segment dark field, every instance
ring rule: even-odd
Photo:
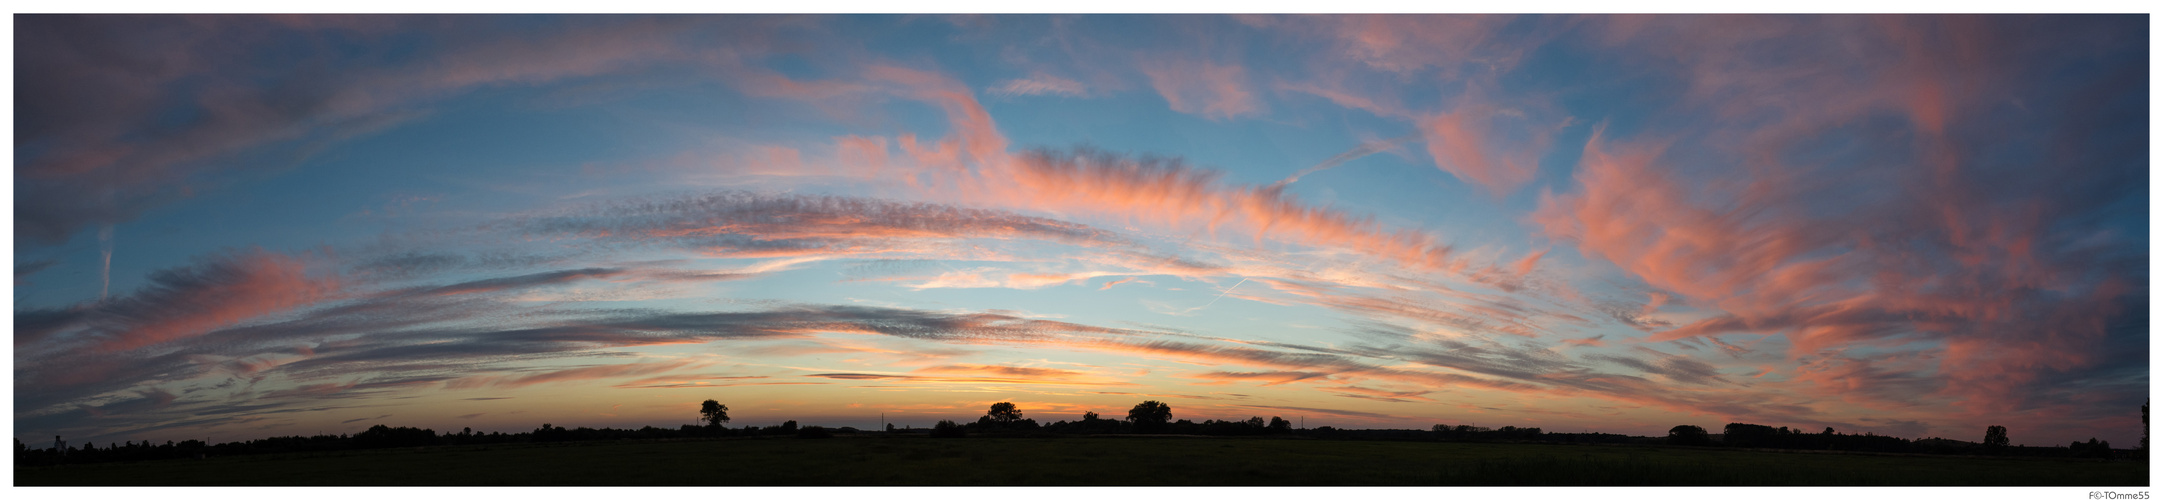
[[[741,439],[656,442],[601,442],[444,447],[325,453],[306,453],[16,469],[16,485],[1041,485],[1563,485],[1972,486],[1988,485],[2147,486],[2145,463],[1765,452],[1661,447],[1224,438],[988,438],[936,439],[910,436],[819,439]]]

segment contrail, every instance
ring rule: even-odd
[[[1212,305],[1238,286],[1248,280],[1243,277],[1240,281],[1228,288],[1218,296],[1203,306],[1195,307],[1184,312],[1191,312],[1206,308]]]
[[[113,225],[105,224],[99,229],[99,239],[101,243],[101,289],[99,301],[103,302],[109,294],[111,260],[113,252]]]
[[[1420,134],[1414,134],[1380,141],[1368,142],[1350,150],[1327,159],[1318,164],[1298,172],[1269,186],[1270,190],[1278,189],[1295,182],[1301,177],[1338,166],[1349,161],[1393,148],[1404,143],[1420,138]]]

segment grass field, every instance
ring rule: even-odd
[[[1827,454],[1652,447],[1215,438],[999,438],[846,437],[820,440],[778,439],[530,444],[273,455],[16,469],[16,485],[1090,485],[1591,485],[1958,486],[1985,485],[2147,486],[2145,463]]]

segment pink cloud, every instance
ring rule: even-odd
[[[937,104],[944,110],[955,129],[952,137],[945,141],[958,141],[958,148],[979,164],[991,164],[1003,160],[1008,142],[997,129],[990,116],[968,87],[953,78],[934,72],[881,64],[865,67],[862,72],[865,78],[898,85],[902,93],[917,99]]]
[[[836,139],[837,159],[844,164],[845,169],[864,171],[868,177],[876,177],[880,169],[890,163],[888,140],[884,137],[845,136]]]
[[[102,351],[128,350],[196,336],[220,327],[333,298],[339,293],[340,283],[334,276],[310,276],[307,263],[297,258],[258,250],[219,257],[194,268],[173,269],[155,276],[152,285],[133,295],[99,308],[124,325],[103,337],[95,347]]]
[[[1108,290],[1115,286],[1122,284],[1133,282],[1137,282],[1138,278],[1132,276],[1113,281],[1108,282],[1102,285],[1099,290]]]
[[[1500,112],[1484,105],[1469,105],[1453,111],[1436,115],[1421,122],[1421,130],[1426,135],[1427,149],[1439,168],[1467,181],[1480,185],[1492,194],[1499,196],[1508,194],[1532,180],[1537,170],[1537,153],[1545,143],[1544,134],[1538,134],[1529,147],[1501,149],[1495,144],[1488,131],[1499,123]]]
[[[1263,110],[1259,98],[1251,88],[1244,68],[1236,64],[1220,64],[1213,62],[1198,62],[1157,60],[1144,64],[1141,69],[1150,81],[1152,87],[1178,112],[1198,115],[1214,120],[1226,120],[1259,113]]]

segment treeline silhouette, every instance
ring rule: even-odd
[[[1437,424],[1426,430],[1396,429],[1339,429],[1327,426],[1301,430],[1282,417],[1252,417],[1242,420],[1174,420],[1171,406],[1152,400],[1137,405],[1123,418],[1107,418],[1089,411],[1076,420],[1040,424],[1009,402],[998,403],[974,422],[941,421],[930,428],[898,428],[890,423],[883,433],[868,433],[852,427],[799,426],[794,420],[771,426],[728,427],[727,406],[708,399],[700,409],[702,424],[667,428],[649,426],[633,429],[542,426],[529,432],[515,433],[461,431],[440,434],[431,429],[377,425],[357,434],[276,437],[211,445],[199,440],[155,444],[132,442],[31,449],[18,438],[15,443],[16,466],[28,466],[179,459],[299,452],[327,452],[390,448],[625,440],[654,440],[777,437],[814,439],[863,434],[889,436],[920,434],[941,438],[980,436],[1017,437],[1054,437],[1072,435],[1122,435],[1279,436],[1296,439],[1625,444],[1861,452],[1986,455],[2053,458],[2146,459],[2145,432],[2140,450],[2115,450],[2105,441],[2072,442],[2068,447],[2009,446],[2005,427],[1989,426],[1981,443],[1935,438],[1913,440],[1873,434],[1845,434],[1829,428],[1813,433],[1791,428],[1731,422],[1717,436],[1696,425],[1677,425],[1663,438],[1601,433],[1548,433],[1537,427],[1505,426],[1497,429],[1470,425]]]
[[[2085,443],[2076,441],[2067,447],[2009,446],[2004,426],[1989,426],[1981,443],[1938,438],[1908,439],[1871,433],[1855,434],[1840,433],[1830,427],[1814,433],[1789,428],[1743,423],[1730,423],[1724,427],[1717,440],[1697,426],[1684,425],[1672,428],[1664,444],[1683,446],[1716,446],[1741,448],[1961,455],[1979,455],[2056,458],[2146,459],[2146,449],[2124,450],[2111,449],[2107,441],[2091,439]]]

